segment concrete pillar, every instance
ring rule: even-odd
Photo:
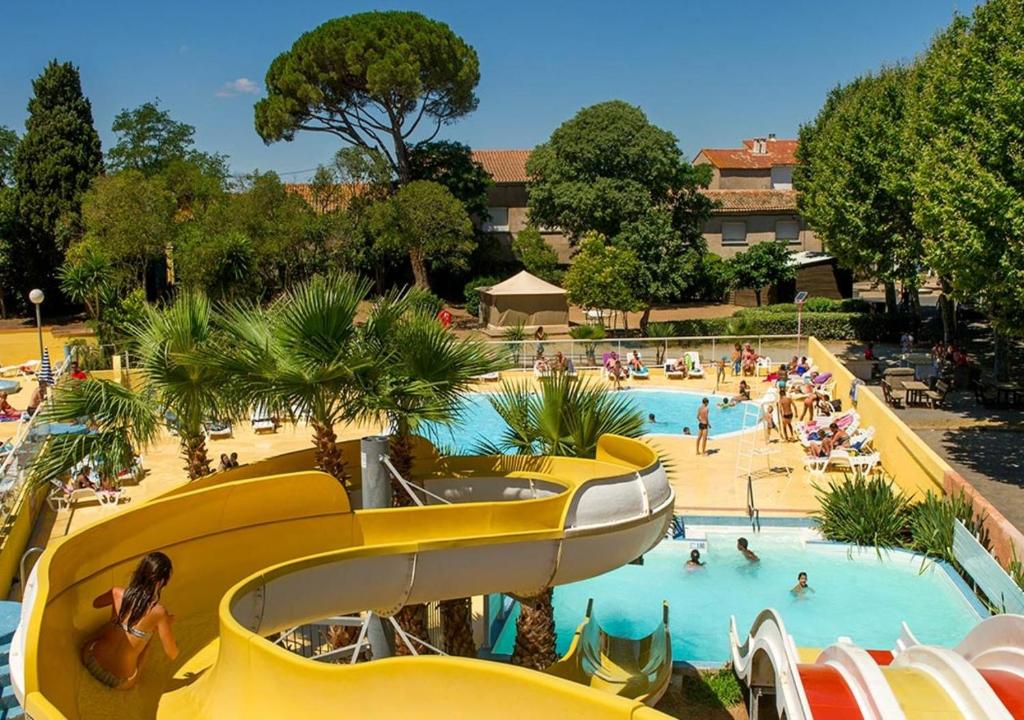
[[[366,509],[392,507],[392,496],[390,472],[379,459],[388,453],[388,436],[369,436],[362,438],[360,448],[362,508]],[[367,626],[367,638],[370,643],[373,659],[379,659],[392,656],[394,652],[394,644],[393,629],[389,623],[385,623],[375,614],[371,614]]]

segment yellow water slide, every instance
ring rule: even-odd
[[[266,638],[290,627],[368,609],[386,617],[405,604],[498,592],[530,595],[547,586],[580,580],[619,567],[654,546],[663,537],[672,515],[674,495],[654,452],[645,443],[604,435],[594,460],[565,458],[479,457],[439,459],[421,451],[412,479],[437,499],[419,508],[360,510],[357,496],[325,474],[311,470],[310,452],[294,453],[209,478],[86,527],[48,547],[27,581],[22,621],[12,648],[12,680],[25,709],[34,720],[114,718],[233,719],[347,716],[370,718],[664,718],[640,702],[602,693],[556,677],[494,662],[435,656],[392,658],[351,665],[321,663],[291,653]],[[80,665],[78,648],[109,618],[106,611],[92,609],[91,599],[113,585],[124,584],[140,557],[159,548],[170,556],[176,569],[162,599],[176,617],[174,628],[182,653],[173,663],[153,647],[136,688],[122,694],[102,688]],[[359,486],[358,443],[342,446]]]
[[[669,630],[669,611],[667,602],[663,603],[663,620],[656,629],[643,638],[635,639],[612,635],[604,631],[593,612],[593,598],[588,603],[585,617],[578,627],[568,650],[560,660],[545,671],[550,674],[623,697],[638,700],[650,706],[655,705],[667,690],[672,674],[671,638]]]

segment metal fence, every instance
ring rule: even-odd
[[[793,355],[801,356],[807,353],[806,336],[790,335],[742,335],[738,336],[695,336],[588,339],[525,340],[519,341],[495,340],[487,343],[499,349],[507,364],[506,369],[532,369],[541,350],[549,361],[559,351],[579,369],[601,367],[612,352],[624,360],[629,352],[637,352],[648,366],[657,367],[670,360],[675,360],[686,352],[694,351],[699,353],[703,364],[708,365],[725,358],[728,365],[736,345],[750,344],[760,357],[768,357],[774,362],[788,362]]]

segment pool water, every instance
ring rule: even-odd
[[[681,434],[683,427],[689,427],[695,436],[697,431],[696,413],[703,397],[708,397],[710,401],[711,438],[743,429],[744,407],[753,403],[742,403],[732,407],[719,408],[717,404],[728,398],[723,393],[717,396],[685,391],[651,389],[631,389],[624,391],[646,418],[653,413],[656,422],[645,421],[646,432],[650,434]],[[460,419],[451,428],[429,423],[420,430],[439,446],[463,454],[471,454],[483,437],[497,442],[505,429],[505,423],[491,406],[485,393],[472,393],[464,399]],[[748,427],[754,422],[754,418],[748,418]]]
[[[585,611],[588,599],[594,597],[594,615],[609,633],[638,638],[651,632],[660,620],[662,599],[669,601],[673,659],[701,663],[721,663],[729,658],[728,628],[730,615],[735,615],[742,640],[757,614],[767,606],[778,610],[799,647],[825,647],[844,635],[865,648],[891,649],[900,632],[900,624],[904,619],[922,642],[953,647],[978,621],[980,617],[941,567],[929,563],[923,573],[920,558],[894,552],[881,561],[873,550],[851,555],[845,545],[803,544],[792,534],[777,536],[765,534],[750,537],[751,547],[761,558],[761,563],[749,564],[735,548],[736,534],[709,533],[705,568],[689,573],[683,569],[689,553],[689,543],[666,540],[644,556],[644,566],[628,565],[592,579],[555,588],[554,598],[558,653],[564,653]],[[790,592],[800,571],[806,571],[814,593],[797,599]],[[493,650],[498,653],[512,653],[515,631],[504,632]]]

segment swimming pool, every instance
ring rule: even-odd
[[[673,660],[719,664],[729,657],[728,632],[730,615],[734,615],[742,638],[760,610],[770,606],[779,611],[798,646],[823,647],[846,635],[865,648],[890,649],[900,633],[900,622],[905,620],[922,642],[951,646],[959,642],[980,616],[941,566],[929,563],[922,572],[921,558],[902,552],[887,553],[881,561],[873,548],[851,552],[848,546],[823,543],[804,543],[792,533],[749,535],[751,547],[762,558],[760,563],[750,564],[734,549],[738,532],[709,532],[705,568],[691,573],[683,569],[689,550],[689,543],[666,540],[644,556],[644,566],[628,565],[592,579],[556,588],[554,598],[558,653],[565,652],[592,596],[596,618],[610,633],[634,637],[647,634],[659,623],[662,599],[669,601]],[[789,593],[800,571],[807,571],[814,594],[796,599]],[[515,641],[511,624],[495,645],[495,653],[511,653]]]
[[[689,427],[694,435],[697,430],[696,413],[703,397],[710,398],[710,436],[714,437],[742,430],[745,402],[733,407],[720,408],[716,405],[728,396],[721,394],[717,396],[679,390],[630,388],[626,393],[646,418],[653,413],[656,422],[646,422],[646,432],[650,434],[670,434],[679,435],[684,427]],[[426,423],[423,433],[437,444],[463,454],[471,453],[482,438],[497,440],[505,429],[505,423],[491,406],[485,393],[472,393],[464,399],[460,420],[452,428]]]

